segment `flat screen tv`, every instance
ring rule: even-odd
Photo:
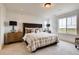
[[[17,26],[17,22],[15,21],[9,21],[9,25],[12,26]]]

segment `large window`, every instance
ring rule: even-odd
[[[70,17],[59,19],[59,33],[66,33],[73,34],[77,34],[77,16],[72,16]]]
[[[62,18],[64,19],[59,19],[59,32],[64,33],[66,32],[66,18]]]

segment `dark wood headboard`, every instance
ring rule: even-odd
[[[23,36],[25,33],[25,28],[42,28],[42,24],[38,24],[32,23],[23,23]]]

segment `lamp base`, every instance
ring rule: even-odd
[[[11,32],[16,32],[16,30],[11,30]]]

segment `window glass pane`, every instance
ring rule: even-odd
[[[62,33],[66,33],[66,18],[62,18],[64,19],[59,19],[59,32]]]
[[[72,18],[72,27],[73,25],[75,29],[77,26],[75,25],[77,25],[76,21],[77,23],[77,18],[78,17],[74,16]]]
[[[71,17],[68,17],[67,20],[67,28],[70,28],[71,27],[72,21]]]
[[[77,17],[75,16],[71,16],[73,17],[68,17],[67,20],[67,33],[72,34],[76,34],[76,28],[77,30],[76,26],[76,22],[77,18],[76,20]]]

